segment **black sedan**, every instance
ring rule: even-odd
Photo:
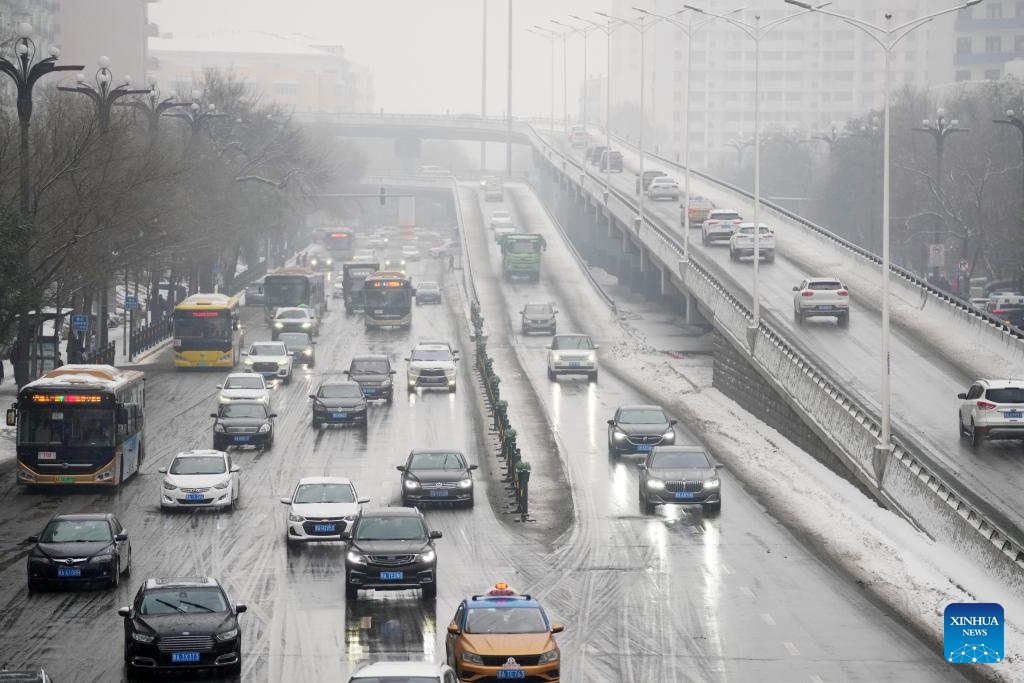
[[[238,616],[247,610],[244,604],[233,605],[217,580],[210,578],[149,578],[139,590],[131,606],[121,607],[118,612],[124,619],[124,656],[129,676],[136,676],[156,670],[211,669],[237,675],[241,670],[241,635]]]
[[[608,420],[608,451],[611,456],[632,453],[648,453],[657,445],[671,445],[675,443],[675,420],[670,420],[659,405],[628,405],[617,408],[613,419]]]
[[[641,512],[652,515],[657,504],[700,504],[705,513],[717,513],[721,507],[721,482],[717,471],[722,465],[713,464],[704,449],[698,446],[659,446],[652,451],[640,466],[639,497]]]
[[[322,424],[356,424],[367,427],[367,403],[359,384],[352,381],[338,381],[336,382],[324,382],[318,389],[316,393],[308,395],[313,400],[312,413],[312,427],[317,430]]]
[[[430,503],[445,503],[462,504],[471,508],[474,504],[473,481],[472,472],[477,469],[477,465],[468,464],[462,452],[451,450],[429,450],[415,449],[409,455],[406,464],[396,468],[402,473],[401,478],[402,504],[405,506]]]
[[[29,592],[48,587],[80,585],[92,583],[102,583],[110,587],[116,587],[122,574],[131,573],[131,545],[126,531],[114,515],[107,513],[57,515],[51,518],[39,536],[31,536],[28,541],[34,544],[27,557],[27,579]]]
[[[442,304],[442,294],[440,286],[437,282],[429,281],[424,281],[419,283],[416,289],[416,305],[435,304]]]
[[[350,529],[342,533],[342,539],[348,542],[345,564],[346,572],[346,599],[357,600],[359,589],[383,590],[388,591],[421,588],[423,599],[435,599],[437,594],[436,559],[434,540],[442,537],[441,531],[428,531],[423,515],[417,508],[393,507],[361,512]]]
[[[315,367],[316,360],[315,353],[315,346],[316,342],[312,340],[309,334],[304,332],[283,332],[278,334],[278,340],[284,343],[288,352],[294,359],[293,365],[304,364],[309,368]]]
[[[229,446],[252,446],[261,447],[265,450],[272,448],[274,440],[274,419],[277,415],[264,403],[248,401],[233,401],[235,402],[219,405],[219,412],[210,415],[214,420],[213,450],[225,451]]]

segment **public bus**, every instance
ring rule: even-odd
[[[174,364],[176,368],[210,368],[215,367],[232,368],[239,362],[244,342],[244,333],[240,324],[240,302],[238,297],[221,294],[198,294],[188,297],[175,306],[173,313],[173,334]]]
[[[406,275],[398,271],[380,271],[368,277],[363,283],[362,289],[364,310],[364,320],[366,328],[381,327],[397,327],[410,328],[412,321],[413,299],[415,292],[411,279]]]
[[[283,267],[265,276],[264,282],[265,304],[265,317],[268,324],[273,321],[278,308],[305,306],[313,310],[315,316],[319,318],[328,307],[326,295],[325,277],[323,273],[317,273],[307,268],[299,267]]]
[[[341,227],[343,228],[328,228],[323,231],[322,236],[323,244],[327,250],[336,266],[340,264],[351,260],[355,251],[356,234],[353,229]]]
[[[19,393],[17,402],[7,411],[7,425],[16,427],[17,482],[27,486],[62,485],[98,485],[116,487],[137,473],[145,455],[145,379],[144,372],[118,369],[108,365],[71,364],[59,367],[23,387]]]

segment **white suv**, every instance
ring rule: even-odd
[[[590,337],[583,334],[558,334],[553,337],[551,345],[547,347],[547,368],[548,378],[553,381],[559,374],[586,374],[590,382],[596,382],[598,377],[598,366],[596,354],[598,346],[594,345]]]
[[[278,309],[272,324],[272,339],[276,340],[282,332],[304,332],[316,337],[319,333],[319,323],[313,311],[305,307],[284,307]]]
[[[244,365],[247,371],[260,374],[266,380],[277,378],[282,380],[286,384],[291,384],[293,365],[293,356],[289,353],[285,344],[279,341],[257,342],[252,344],[247,352],[243,353],[244,358]]]
[[[221,390],[219,394],[219,403],[227,403],[238,400],[255,401],[269,405],[271,401],[270,392],[262,375],[252,372],[230,373],[223,383],[216,386]]]
[[[708,216],[701,224],[703,244],[708,245],[714,242],[728,242],[735,231],[742,222],[742,218],[736,210],[716,209],[710,212]]]
[[[959,393],[958,397],[962,402],[959,409],[959,433],[961,438],[970,438],[972,447],[978,448],[983,440],[1012,439],[1024,439],[1024,380],[1008,380],[978,379],[966,393]]]
[[[390,681],[416,681],[416,683],[458,683],[458,679],[454,670],[447,665],[427,662],[394,661],[371,663],[360,668],[353,674],[347,683],[386,683]]]
[[[300,479],[290,497],[282,498],[281,503],[289,506],[286,526],[287,530],[286,539],[288,543],[311,541],[339,541],[343,531],[347,530],[362,504],[369,502],[370,498],[359,498],[350,479],[342,477],[305,477]]]
[[[849,292],[842,282],[836,278],[807,278],[797,286],[793,287],[793,300],[794,320],[798,325],[802,325],[807,317],[836,317],[839,327],[845,327],[849,325],[850,303]]]
[[[445,342],[422,341],[413,348],[410,356],[404,359],[408,362],[407,371],[407,384],[409,393],[414,392],[417,387],[446,389],[453,394],[456,390],[456,383],[458,352],[452,349],[449,344]]]
[[[157,471],[165,475],[162,483],[160,501],[161,509],[206,507],[233,509],[239,498],[239,467],[233,464],[229,454],[216,450],[194,450],[177,454],[168,467],[161,467]]]

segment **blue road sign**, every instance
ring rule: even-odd
[[[124,305],[126,310],[137,310],[139,307],[139,302],[137,296],[133,295],[126,295]]]
[[[89,327],[89,316],[85,314],[75,314],[71,316],[71,326],[73,331],[80,332],[88,331]]]

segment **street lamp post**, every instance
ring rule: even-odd
[[[552,132],[554,132],[555,110],[555,51],[554,53],[555,39],[560,35],[553,31],[535,25],[526,29],[526,31],[545,38],[549,41],[550,49],[550,84],[549,103],[550,107],[549,126]]]
[[[87,82],[87,77],[83,71],[76,74],[77,86],[58,86],[58,90],[66,92],[74,92],[87,96],[94,103],[101,135],[109,131],[111,109],[116,101],[128,95],[141,95],[150,93],[150,89],[130,89],[131,77],[126,75],[121,84],[111,88],[113,77],[111,70],[109,57],[103,56],[98,59],[98,69],[94,78],[95,85]]]
[[[606,34],[606,61],[605,108],[605,119],[606,149],[611,150],[611,130],[610,107],[611,97],[610,93],[611,77],[611,64],[610,41],[613,28],[612,18],[606,16],[606,23],[603,25],[575,15],[570,15],[572,18],[590,25],[595,30],[600,30]],[[605,184],[603,194],[603,198],[606,205],[610,194],[610,164],[606,164],[604,171]],[[608,219],[610,224],[612,218],[609,212]]]
[[[189,124],[191,132],[190,145],[194,145],[204,124],[211,119],[224,117],[228,115],[216,111],[216,105],[208,102],[204,111],[199,91],[192,91],[192,103],[183,103],[181,110],[168,114],[168,116],[181,119]]]
[[[487,100],[487,0],[482,0],[482,46],[481,69],[481,115],[482,119],[486,119]],[[480,145],[480,162],[481,174],[486,173],[486,154],[487,144],[486,140],[481,140]]]
[[[822,9],[801,0],[783,0],[788,4],[837,18],[864,33],[884,51],[884,95],[883,135],[882,280],[882,324],[881,359],[882,366],[881,427],[880,442],[875,451],[874,465],[879,481],[892,451],[891,434],[890,298],[889,293],[891,261],[890,228],[891,187],[890,162],[891,75],[890,71],[892,51],[909,34],[939,16],[978,4],[983,0],[972,0],[910,20],[896,26],[891,25],[892,13],[885,13],[885,25],[878,25],[853,17]]]
[[[939,202],[941,202],[944,151],[946,138],[953,134],[960,132],[968,132],[968,129],[959,126],[959,121],[955,119],[948,120],[944,109],[940,107],[937,111],[934,121],[927,119],[923,119],[922,126],[913,128],[914,131],[927,133],[934,139],[936,146],[936,158],[937,162],[936,169],[935,192]],[[937,213],[935,217],[932,239],[932,244],[936,244],[939,238],[941,216]],[[939,267],[930,265],[930,256],[926,256],[925,263],[926,268],[931,268],[933,273]]]
[[[590,26],[579,27],[570,25],[552,18],[550,22],[569,30],[566,35],[577,34],[581,35],[583,39],[583,79],[581,115],[581,122],[585,129],[588,124],[588,45],[588,38],[590,33],[601,27],[589,21]],[[576,17],[572,17],[582,21],[586,21]]]
[[[168,97],[162,100],[160,91],[155,76],[150,76],[147,81],[151,89],[142,92],[147,96],[136,98],[123,104],[129,106],[141,113],[146,117],[148,128],[149,144],[151,148],[157,142],[160,117],[169,110],[190,105],[186,103],[176,102],[173,97]]]
[[[1022,155],[1024,155],[1024,121],[1018,113],[1011,109],[1007,110],[1005,119],[994,119],[993,123],[1013,126],[1021,133]],[[1024,198],[1024,167],[1022,167],[1022,198]]]
[[[844,136],[840,132],[838,122],[831,122],[829,130],[826,132],[810,136],[810,139],[824,142],[828,145],[830,154],[833,152],[835,147]]]

